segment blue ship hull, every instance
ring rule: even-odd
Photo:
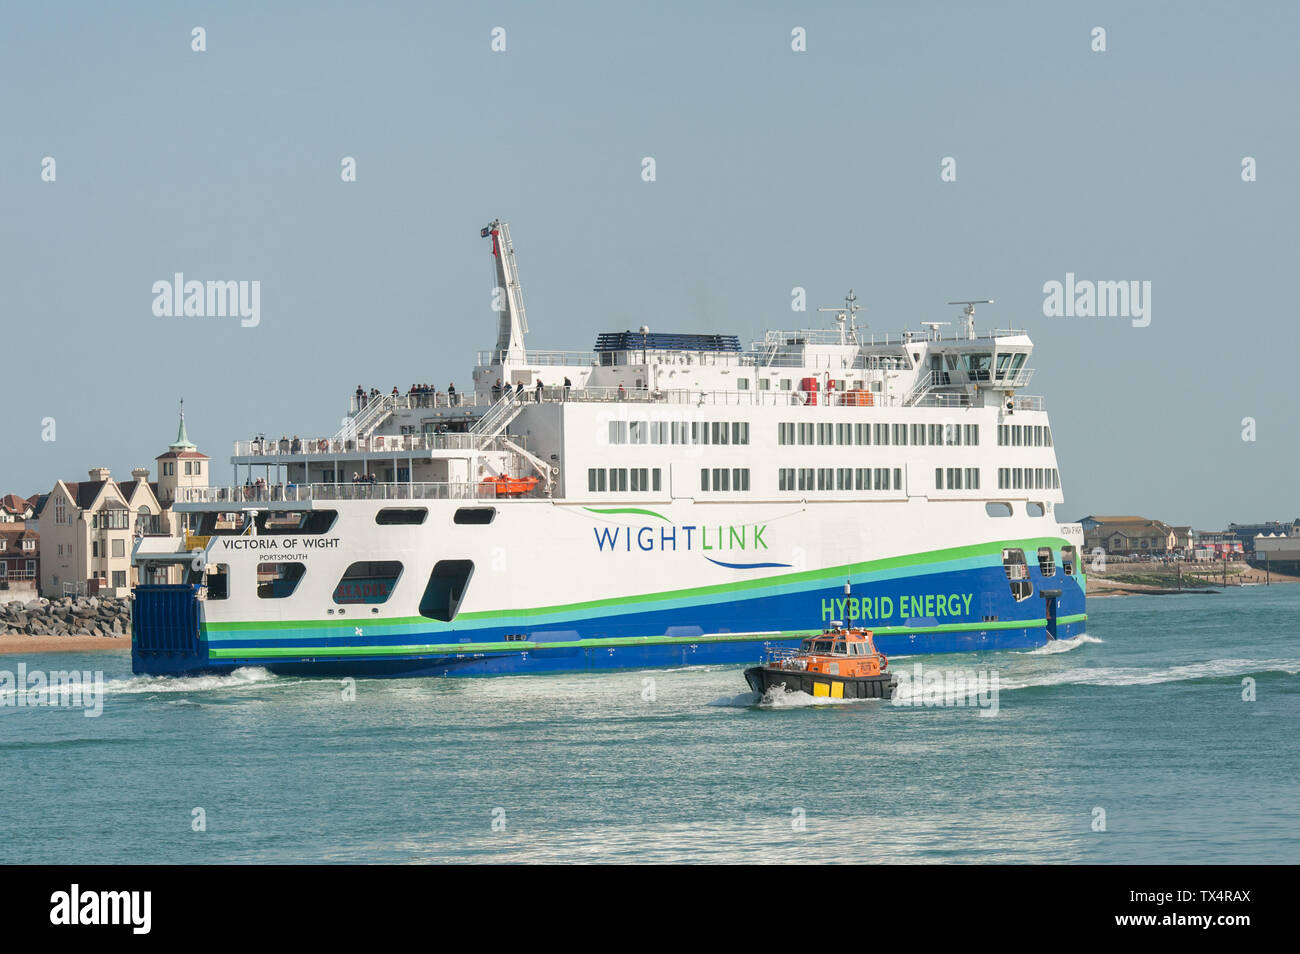
[[[212,632],[198,621],[198,600],[185,607],[188,587],[137,587],[132,666],[140,674],[173,675],[228,672],[251,665],[285,675],[384,677],[478,676],[753,663],[769,648],[796,648],[801,637],[835,621],[872,628],[878,649],[891,656],[1029,649],[1083,634],[1086,628],[1084,579],[1057,571],[1046,578],[1031,567],[1032,597],[1016,601],[1000,564],[948,571],[903,574],[853,584],[848,600],[841,586],[822,585],[794,591],[647,610],[608,611],[561,620],[539,619],[386,627],[383,620],[366,621],[366,636],[355,636],[353,630],[303,623],[286,636],[283,630]],[[916,593],[956,595],[935,602],[945,617],[903,617],[899,607],[918,605]],[[151,619],[150,606],[167,601],[177,620],[171,631],[167,619]],[[960,611],[947,616],[949,604]]]

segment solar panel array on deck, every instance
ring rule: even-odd
[[[599,334],[595,346],[597,352],[644,350],[681,350],[686,351],[737,352],[741,350],[739,339],[736,335],[698,334],[647,333],[626,331]]]

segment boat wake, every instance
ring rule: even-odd
[[[186,693],[247,688],[278,681],[278,677],[262,667],[241,667],[226,675],[162,676],[135,676],[128,678],[111,680],[105,683],[106,692],[124,695],[166,693]]]
[[[708,703],[709,706],[727,708],[750,708],[760,701],[759,695],[751,690],[732,696],[722,696]]]
[[[1040,647],[1030,650],[1016,653],[1020,655],[1053,655],[1072,651],[1086,644],[1101,644],[1103,640],[1084,634],[1066,639],[1059,639],[1051,641]]]
[[[1022,681],[1014,679],[1002,679],[1000,689],[1009,690],[1067,685],[1111,687],[1142,686],[1220,678],[1231,678],[1250,675],[1256,676],[1272,673],[1291,675],[1300,674],[1300,660],[1258,660],[1231,658],[1155,669],[1146,669],[1126,667],[1105,667],[1070,670],[1045,674]]]

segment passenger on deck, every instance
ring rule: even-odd
[[[518,381],[515,390],[515,398],[521,402],[524,400],[524,386],[522,381]]]
[[[572,381],[566,376],[563,381],[563,399],[567,402],[572,386]]]
[[[543,383],[539,376],[536,385],[536,401],[538,404],[542,403],[543,397]]]

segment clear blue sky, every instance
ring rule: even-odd
[[[468,386],[474,351],[494,344],[490,257],[477,229],[497,215],[512,222],[535,347],[588,349],[599,330],[726,331],[748,339],[792,323],[790,288],[807,287],[810,307],[837,302],[852,285],[880,332],[958,317],[947,299],[995,297],[980,322],[1027,328],[1038,343],[1032,392],[1045,395],[1055,428],[1069,516],[1120,511],[1200,526],[1296,515],[1296,274],[1300,8],[1293,4],[654,3],[648,4],[220,3],[216,4],[11,3],[0,17],[0,247],[6,409],[0,419],[0,492],[34,493],[103,463],[123,478],[174,438],[177,398],[185,397],[190,434],[229,480],[230,441],[257,433],[332,434],[357,383],[389,389],[419,381]],[[151,285],[180,271],[190,278],[262,281],[262,323],[153,317]],[[1070,271],[1083,278],[1153,282],[1152,323],[1042,317],[1043,284]],[[341,157],[357,158],[358,182],[340,182]],[[1241,157],[1257,158],[1258,182],[1241,182]],[[939,181],[942,157],[957,158],[957,182]],[[807,29],[807,53],[791,52],[791,28]],[[657,182],[640,180],[642,156],[657,159]],[[190,51],[192,27],[207,29],[207,52]],[[40,181],[42,157],[56,158],[57,182]],[[1107,29],[1107,53],[1090,50],[1094,26]],[[1245,416],[1258,419],[1258,441],[1240,440]],[[490,51],[494,26],[506,28],[507,52]],[[57,419],[57,441],[41,441],[42,418]]]

